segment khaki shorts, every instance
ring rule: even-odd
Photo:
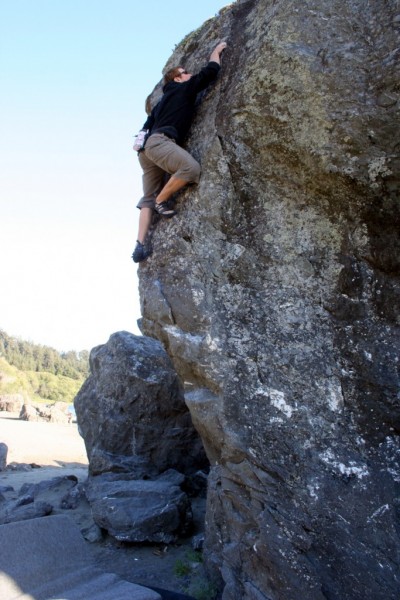
[[[143,171],[142,181],[143,183],[143,196],[136,207],[140,208],[147,207],[154,208],[155,198],[165,184],[168,179],[168,175],[172,175],[189,183],[198,183],[200,176],[200,165],[188,152],[181,147],[177,145],[175,141],[162,134],[153,134],[148,139],[146,143],[145,150],[139,153],[139,161]]]

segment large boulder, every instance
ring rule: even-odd
[[[400,16],[396,0],[258,1],[237,1],[180,43],[166,66],[182,64],[191,72],[200,68],[219,39],[228,40],[219,81],[203,98],[187,147],[202,164],[201,182],[178,197],[178,217],[158,223],[153,237],[154,255],[139,266],[143,334],[161,340],[182,380],[192,386],[186,398],[212,464],[208,497],[206,552],[210,572],[221,575],[224,599],[384,600],[397,598],[399,586],[398,485],[400,478],[398,370],[399,326],[399,132],[398,104]]]
[[[90,374],[74,401],[79,429],[84,440],[89,460],[90,475],[112,472],[126,472],[134,474],[138,477],[154,476],[170,468],[189,474],[204,466],[207,462],[199,435],[193,427],[188,409],[184,401],[183,391],[171,361],[159,341],[124,332],[112,334],[108,343],[93,349],[90,355]]]

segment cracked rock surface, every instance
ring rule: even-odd
[[[181,64],[193,72],[206,62],[211,50],[220,39],[228,41],[218,82],[203,96],[187,147],[203,166],[200,184],[183,192],[177,200],[178,216],[158,223],[153,237],[154,255],[139,267],[143,333],[162,342],[186,388],[186,400],[212,466],[209,480],[206,549],[208,568],[224,589],[222,599],[394,600],[399,590],[399,385],[398,362],[399,334],[399,48],[400,12],[395,0],[296,1],[247,0],[230,5],[179,44],[165,67]]]

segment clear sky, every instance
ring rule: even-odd
[[[176,44],[227,4],[227,0],[203,0],[191,3],[181,0],[153,0],[146,2],[135,0],[0,0],[0,327],[10,335],[63,350],[83,350],[105,342],[114,331],[125,330],[138,334],[136,322],[140,315],[137,285],[137,266],[130,260],[137,234],[138,211],[135,207],[141,195],[141,172],[132,148],[133,138],[145,120],[144,100],[161,77],[161,73]]]

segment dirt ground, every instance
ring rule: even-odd
[[[27,422],[19,420],[16,414],[0,412],[0,441],[8,445],[7,469],[0,472],[0,486],[11,486],[14,490],[3,494],[8,499],[16,497],[22,485],[26,483],[35,483],[61,476],[74,475],[80,483],[86,480],[88,472],[88,462],[83,440],[79,434],[76,423],[65,425],[40,422]],[[89,551],[100,568],[114,572],[129,581],[151,587],[187,594],[200,600],[211,600],[214,596],[213,587],[207,580],[199,553],[194,553],[190,538],[181,539],[175,544],[165,545],[121,544],[106,534],[100,542],[91,543],[87,542]],[[54,514],[68,514],[82,530],[92,523],[90,505],[83,499],[75,509],[65,510],[59,508],[60,497],[46,498],[54,507]],[[194,518],[194,535],[202,532],[204,523],[205,503],[204,499],[196,499],[192,503]],[[172,595],[165,598],[180,597]]]
[[[0,441],[6,443],[8,447],[7,463],[35,463],[42,466],[62,467],[69,466],[87,466],[88,462],[84,442],[79,433],[76,423],[66,424],[61,424],[41,422],[31,422],[19,420],[17,413],[0,412]]]

